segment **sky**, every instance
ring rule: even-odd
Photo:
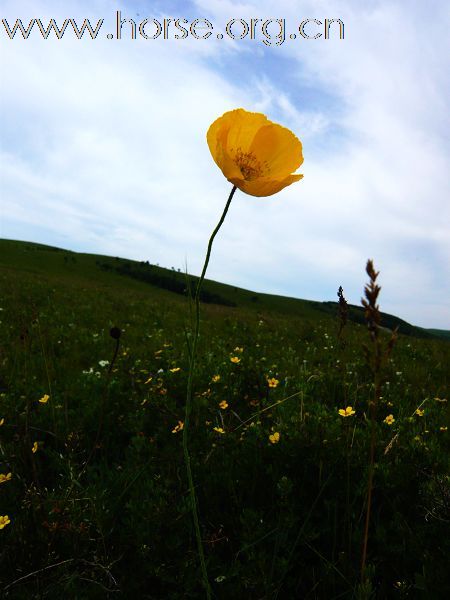
[[[269,119],[291,129],[303,143],[303,179],[273,196],[258,199],[238,191],[214,245],[207,277],[251,290],[320,301],[335,300],[340,285],[349,303],[359,304],[367,278],[364,265],[373,258],[382,290],[379,299],[381,309],[422,327],[450,329],[450,148],[448,100],[450,93],[450,10],[443,0],[369,0],[240,1],[214,0],[144,2],[1,0],[0,15],[11,29],[19,17],[26,28],[32,18],[40,18],[45,28],[52,17],[60,27],[66,18],[74,18],[79,26],[88,17],[93,27],[104,18],[96,39],[77,39],[70,25],[60,41],[53,32],[44,40],[35,24],[27,40],[18,31],[12,41],[0,21],[0,237],[38,242],[72,250],[144,260],[200,274],[208,239],[221,214],[231,187],[212,159],[205,139],[210,124],[226,111],[239,107],[266,114]],[[167,19],[209,20],[212,35],[204,39],[176,39],[173,24],[156,38],[157,24]],[[116,34],[117,11],[137,24],[136,40],[131,38],[132,24],[124,21],[119,41]],[[340,40],[338,24],[331,25],[329,40],[323,36],[325,18],[342,20],[345,38]],[[254,39],[238,36],[256,18]],[[299,35],[299,24],[309,19],[303,28],[310,40]],[[235,18],[230,30],[236,39],[227,36],[225,26]],[[137,30],[146,18],[145,39]],[[265,36],[258,25],[270,19]],[[208,29],[193,28],[200,38]]]

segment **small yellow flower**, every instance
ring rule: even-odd
[[[225,434],[225,432],[223,428],[219,427],[214,427],[214,431],[215,431],[221,434]]]
[[[234,350],[234,352],[239,353],[243,353],[244,349],[241,347],[236,347]]]
[[[236,356],[232,356],[230,359],[231,362],[235,364],[238,364],[241,360],[240,358]]]
[[[441,426],[440,428],[440,432],[441,431],[443,432],[448,430],[448,427],[446,426]]]
[[[10,472],[5,475],[6,474],[0,474],[0,483],[3,483],[7,481],[11,480],[12,476],[12,473]]]
[[[172,433],[176,433],[184,429],[184,424],[183,422],[179,420],[177,425],[176,425],[172,431]]]
[[[420,417],[422,417],[424,414],[424,410],[422,410],[418,408],[417,410],[416,408],[415,414]]]
[[[224,400],[219,403],[219,407],[223,410],[224,410],[228,407],[228,403]]]
[[[48,394],[44,394],[44,396],[43,397],[39,399],[39,403],[45,404],[46,403],[47,403],[50,397]]]
[[[382,421],[388,425],[392,425],[395,421],[394,415],[390,414]]]
[[[4,528],[4,527],[10,523],[10,519],[9,519],[8,515],[4,515],[6,516],[0,516],[0,530]]]
[[[177,367],[169,369],[171,373],[175,373],[181,370],[179,367]]]
[[[348,406],[344,409],[339,409],[339,415],[343,417],[347,417],[351,416],[355,414],[355,412],[352,407],[353,406]]]
[[[279,442],[280,438],[280,433],[278,432],[274,432],[273,434],[269,435],[269,441],[273,444],[275,444]]]
[[[32,452],[35,453],[36,453],[38,449],[38,445],[37,441],[35,441],[32,447]]]
[[[279,382],[280,381],[275,378],[268,378],[267,381],[269,387],[271,388],[275,388],[278,386]]]
[[[207,133],[207,141],[212,157],[227,179],[242,191],[253,196],[261,197],[273,195],[304,176],[299,174],[293,174],[303,162],[302,144],[290,130],[268,120],[266,116],[260,113],[249,112],[241,108],[227,112],[213,123]]]
[[[211,381],[213,382],[211,383],[216,383],[220,381],[221,377],[219,374],[217,374],[213,376]]]

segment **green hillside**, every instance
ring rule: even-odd
[[[102,286],[129,288],[149,293],[154,297],[159,297],[160,291],[170,292],[175,302],[177,296],[185,296],[189,284],[193,295],[198,278],[174,270],[170,270],[147,262],[139,262],[121,258],[73,252],[40,244],[0,239],[0,267],[8,268],[65,280],[82,280]],[[209,304],[227,306],[247,311],[261,312],[312,319],[324,319],[325,314],[334,320],[337,314],[338,306],[337,302],[317,302],[255,292],[206,279],[203,289],[202,302]],[[422,338],[450,338],[450,331],[438,330],[428,330],[412,325],[393,315],[382,313],[382,326],[391,329],[398,328],[399,333]],[[348,320],[365,325],[364,310],[361,306],[349,305]],[[163,293],[161,299],[169,297]]]
[[[193,383],[193,407],[188,428],[185,413],[194,308],[185,291],[196,279],[155,265],[111,257],[77,253],[33,243],[0,240],[0,585],[2,597],[23,600],[43,598],[177,600],[205,598],[183,447],[183,435],[187,441],[198,507],[200,536],[213,598],[228,600],[332,599],[449,598],[449,587],[450,410],[448,401],[450,350],[447,331],[423,330],[383,313],[380,328],[368,329],[361,306],[348,306],[348,323],[339,315],[335,302],[314,302],[258,293],[207,280],[201,304],[199,345]],[[367,547],[365,567],[361,570],[363,545]],[[371,511],[365,528],[369,497]]]

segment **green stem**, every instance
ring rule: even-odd
[[[185,464],[187,473],[190,496],[192,513],[198,550],[201,566],[203,581],[206,591],[207,600],[211,599],[211,589],[209,583],[204,554],[200,530],[196,495],[193,480],[190,457],[188,449],[188,433],[190,417],[192,409],[192,396],[193,378],[196,358],[196,354],[200,324],[200,293],[209,262],[214,239],[223,223],[237,187],[233,186],[222,215],[209,240],[206,256],[202,272],[196,288],[195,297],[196,316],[194,336],[190,355],[185,412],[185,416],[182,441]]]

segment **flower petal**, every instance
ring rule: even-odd
[[[303,178],[302,173],[297,175],[290,175],[280,180],[275,180],[267,178],[262,178],[251,181],[245,181],[238,179],[228,179],[242,191],[252,196],[261,197],[273,195],[291,184]]]
[[[277,124],[269,124],[259,129],[254,138],[250,149],[261,164],[266,165],[269,170],[270,177],[277,179],[288,175],[296,171],[303,162],[302,145],[299,139],[288,129]]]

